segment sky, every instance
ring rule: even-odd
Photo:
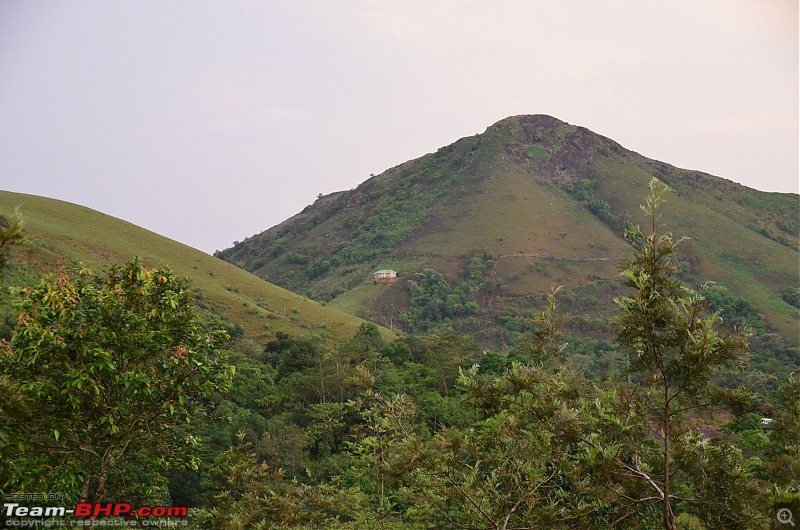
[[[547,114],[602,134],[645,156],[684,168],[704,171],[763,191],[798,192],[798,0],[675,0],[655,2],[636,0],[258,0],[116,0],[0,0],[0,189],[52,197],[97,209],[210,253],[269,228],[312,204],[318,195],[353,188],[374,174],[479,132],[509,115]]]

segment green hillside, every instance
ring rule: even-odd
[[[222,258],[279,285],[381,324],[411,326],[424,311],[414,299],[414,285],[420,286],[420,272],[429,267],[442,274],[451,288],[440,311],[455,328],[474,333],[486,343],[503,344],[513,339],[521,320],[553,284],[569,288],[562,300],[582,331],[601,336],[609,332],[608,321],[616,310],[612,300],[619,292],[618,265],[631,253],[620,232],[628,225],[644,221],[639,207],[647,194],[648,183],[654,176],[671,187],[662,220],[676,236],[690,238],[682,244],[681,273],[685,283],[696,286],[708,280],[719,283],[718,295],[749,305],[750,314],[770,329],[796,342],[799,309],[791,304],[798,285],[798,195],[760,192],[717,177],[650,160],[584,128],[570,125],[546,115],[508,117],[480,133],[374,176],[353,190],[326,195],[291,219],[219,253]],[[400,278],[394,283],[374,283],[371,272],[385,268],[397,269]],[[484,261],[480,271],[470,271],[471,260]]]
[[[25,232],[32,244],[21,250],[15,250],[17,263],[16,278],[29,277],[51,270],[69,268],[81,261],[91,268],[104,268],[110,264],[124,262],[137,254],[147,266],[168,265],[179,275],[190,278],[190,286],[197,304],[202,308],[244,328],[246,336],[261,341],[282,332],[295,336],[309,335],[313,332],[327,334],[335,338],[352,337],[362,320],[351,315],[319,304],[304,297],[270,284],[243,270],[197,250],[124,221],[82,206],[43,197],[0,191],[0,212],[9,214],[19,207],[23,215]],[[14,275],[6,283],[14,281]]]

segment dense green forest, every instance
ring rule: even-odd
[[[763,329],[747,304],[720,286],[685,287],[676,253],[681,246],[658,221],[664,189],[653,183],[645,208],[650,226],[628,228],[624,236],[635,252],[622,269],[623,290],[609,341],[570,335],[574,325],[560,306],[560,289],[554,288],[539,311],[507,318],[521,340],[507,351],[485,351],[468,335],[452,331],[451,322],[470,317],[489,255],[474,257],[465,283],[453,288],[432,269],[411,278],[412,310],[405,318],[416,332],[387,342],[373,324],[363,324],[350,340],[337,340],[323,334],[301,338],[278,332],[264,346],[242,336],[235,323],[200,317],[192,303],[190,286],[167,268],[147,269],[136,260],[104,271],[79,270],[50,275],[13,290],[14,307],[0,357],[0,486],[3,493],[64,492],[68,503],[104,502],[191,507],[185,521],[192,528],[364,529],[681,528],[763,528],[775,524],[779,508],[788,508],[800,516],[800,377],[778,369],[797,365],[797,351]],[[7,270],[9,251],[23,236],[13,218],[0,227],[0,267]],[[749,344],[755,340],[771,355],[749,359]]]

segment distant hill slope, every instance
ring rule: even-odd
[[[327,307],[271,284],[243,270],[202,252],[129,223],[82,206],[43,197],[0,191],[0,213],[9,214],[20,206],[24,221],[24,230],[33,243],[27,249],[16,250],[19,272],[30,271],[36,273],[70,267],[81,261],[94,268],[106,268],[111,262],[120,263],[139,255],[147,266],[168,265],[178,274],[190,278],[190,286],[198,305],[242,326],[247,336],[259,340],[265,340],[279,331],[298,336],[316,332],[327,333],[336,338],[351,338],[363,320],[346,313]]]
[[[796,341],[799,309],[787,303],[785,293],[798,287],[798,243],[800,198],[793,194],[765,193],[697,171],[685,170],[641,156],[598,134],[544,115],[507,117],[483,132],[376,175],[352,190],[326,195],[294,217],[217,255],[277,284],[388,326],[414,312],[410,279],[427,267],[443,273],[451,285],[467,285],[478,307],[463,311],[458,325],[484,335],[487,321],[513,329],[507,322],[524,314],[554,284],[568,287],[564,300],[571,313],[603,329],[615,311],[612,299],[619,291],[617,265],[631,253],[621,234],[626,224],[644,221],[639,206],[644,202],[652,176],[671,186],[661,220],[677,236],[691,238],[682,244],[682,275],[690,285],[714,280],[751,303],[763,317],[768,327]],[[391,267],[400,273],[399,281],[387,284],[372,282],[372,271]],[[481,283],[470,283],[470,259],[485,254]],[[505,342],[502,329],[492,340]]]

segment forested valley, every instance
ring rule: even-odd
[[[193,528],[359,529],[694,528],[764,528],[775,524],[778,511],[786,507],[800,516],[800,376],[790,372],[773,375],[775,366],[797,366],[797,347],[776,343],[759,378],[751,378],[750,341],[766,341],[763,331],[721,319],[713,284],[694,290],[681,283],[676,264],[681,242],[658,221],[665,189],[654,182],[644,208],[650,225],[629,228],[624,235],[635,255],[620,268],[626,295],[618,297],[612,348],[616,361],[588,369],[569,360],[586,339],[575,340],[565,331],[570,317],[559,308],[559,288],[554,286],[541,310],[525,321],[525,339],[503,352],[484,350],[469,336],[442,328],[386,340],[374,324],[364,323],[350,340],[337,340],[323,334],[301,337],[278,332],[262,345],[244,336],[241,325],[200,314],[192,302],[190,285],[166,267],[148,269],[136,259],[102,272],[84,267],[51,275],[13,289],[14,307],[6,317],[0,364],[0,489],[4,493],[61,492],[67,506],[80,502],[189,507],[180,524]],[[24,238],[18,218],[0,227],[3,271],[14,265],[7,259]]]

